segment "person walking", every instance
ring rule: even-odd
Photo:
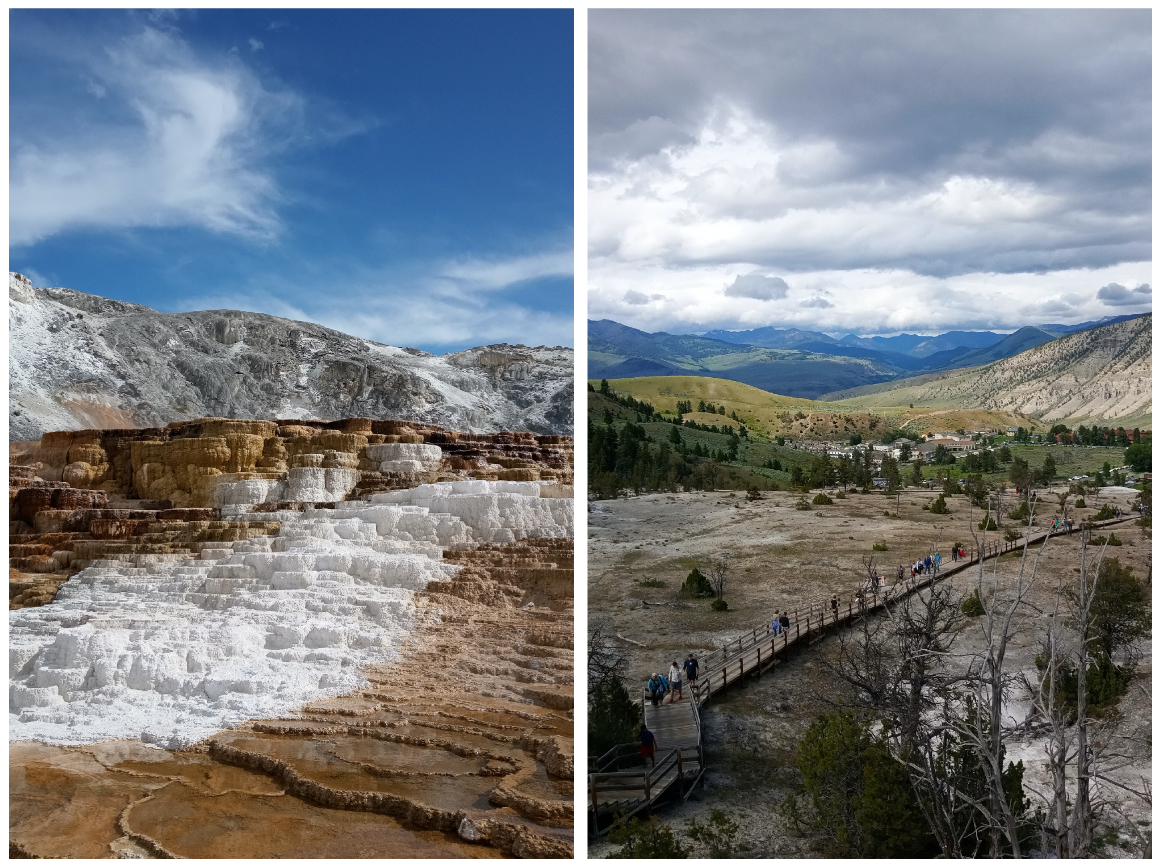
[[[665,689],[660,675],[655,672],[648,681],[646,687],[651,699],[652,705],[657,708],[661,699],[664,695]]]
[[[670,687],[670,704],[673,703],[675,690],[679,699],[683,699],[682,688],[682,673],[676,660],[673,662],[668,674],[668,679]]]
[[[899,565],[897,571],[897,583],[902,583],[904,580],[904,569],[903,565]]]
[[[683,668],[686,680],[692,687],[695,697],[697,697],[697,693],[695,689],[695,683],[697,679],[699,667],[698,662],[692,654],[688,654],[686,659],[683,664]]]
[[[775,636],[779,635],[782,631],[782,627],[779,621],[779,610],[775,609],[773,619],[771,625],[772,634]]]
[[[941,556],[938,552],[934,556],[934,572],[937,573],[939,572],[941,560]]]
[[[925,556],[924,561],[924,571],[925,575],[930,574],[931,570],[932,561],[931,556]]]
[[[644,761],[648,761],[651,767],[656,767],[656,761],[655,757],[656,749],[656,740],[654,734],[642,723],[639,733],[640,753]]]
[[[790,623],[789,617],[785,611],[779,616],[779,622],[784,632],[789,631]]]

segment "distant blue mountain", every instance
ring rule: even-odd
[[[984,331],[951,331],[933,337],[906,333],[890,337],[861,337],[850,334],[839,340],[822,332],[768,327],[736,331],[716,330],[700,335],[644,332],[609,320],[589,321],[588,366],[590,378],[620,378],[674,375],[712,376],[736,380],[780,394],[812,398],[829,392],[931,372],[982,365],[1012,356],[1070,333],[1142,316],[1133,314],[1073,325],[1026,326],[1010,334]]]
[[[824,333],[794,329],[776,329],[772,327],[755,328],[757,329],[735,331],[715,330],[704,333],[702,337],[743,345],[782,349],[796,349],[805,343],[827,344],[835,345],[839,342]]]
[[[1143,315],[1141,312],[1123,315],[1105,317],[1096,321],[1090,321],[1074,325],[1046,324],[1037,327],[1043,330],[1063,334],[1068,334],[1086,330],[1101,325],[1106,325],[1133,319]]]

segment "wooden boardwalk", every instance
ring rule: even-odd
[[[940,571],[900,582],[862,589],[844,600],[837,597],[810,601],[787,613],[792,625],[776,634],[769,623],[751,630],[701,659],[700,673],[694,684],[684,684],[684,699],[671,704],[667,699],[656,707],[643,695],[644,722],[657,739],[657,766],[649,770],[642,764],[638,744],[617,746],[602,757],[590,760],[589,789],[590,832],[599,836],[608,831],[617,815],[629,817],[669,796],[675,787],[686,797],[705,769],[699,708],[711,700],[712,695],[743,679],[748,674],[760,674],[791,646],[805,646],[831,629],[882,608],[940,580],[959,573],[985,560],[1024,548],[1025,539],[987,544],[983,551],[967,550],[965,558],[941,567]],[[1055,532],[1044,531],[1029,538],[1029,545],[1042,542],[1048,536],[1064,536],[1070,532],[1063,530]],[[1091,525],[1096,528],[1134,520],[1137,516],[1127,516]]]

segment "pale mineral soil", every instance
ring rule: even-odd
[[[901,495],[898,520],[895,497],[854,494],[808,512],[793,509],[798,496],[774,491],[749,504],[741,492],[658,494],[589,504],[589,624],[606,617],[615,632],[648,646],[622,643],[634,689],[656,670],[691,651],[703,654],[770,618],[772,610],[834,593],[849,595],[863,572],[862,557],[873,553],[885,574],[927,552],[932,544],[946,557],[953,542],[970,543],[969,522],[981,519],[962,496],[948,498],[951,514],[939,517],[921,509],[935,494],[908,490]],[[661,818],[679,830],[691,816],[704,821],[713,806],[741,816],[737,840],[750,848],[740,855],[756,857],[812,857],[811,842],[792,833],[776,809],[795,786],[794,749],[813,718],[844,695],[822,662],[835,657],[840,641],[835,634],[794,653],[759,679],[748,678],[744,686],[716,696],[702,714],[708,771],[688,802],[664,807]],[[1074,580],[1081,540],[1078,535],[1054,538],[1040,560],[1032,604],[1051,608],[1059,582]],[[727,613],[712,612],[706,600],[680,600],[677,592],[689,569],[729,552],[731,572],[726,585]],[[1138,673],[1122,705],[1124,733],[1149,733],[1150,647],[1147,641]],[[1138,577],[1149,577],[1151,552],[1147,532],[1127,522],[1114,530],[1124,544],[1106,552],[1133,566]],[[1025,761],[1027,790],[1043,789],[1046,778],[1041,742],[1030,739],[1011,743],[1008,759]],[[1010,648],[1009,660],[1017,669],[1033,671],[1038,623],[1033,617]],[[1131,761],[1117,776],[1138,783],[1151,775],[1149,745],[1123,743]],[[1087,498],[1092,508],[1074,511],[1075,520],[1089,516],[1105,501],[1127,506],[1137,494],[1127,489],[1103,488],[1101,499]],[[953,650],[964,653],[982,645],[980,619],[970,619],[961,630]],[[1020,568],[1019,554],[1002,557],[997,568],[1004,588]],[[1123,804],[1132,822],[1149,821],[1149,810],[1127,798]],[[603,839],[589,844],[589,856],[605,856],[614,849]],[[967,593],[976,573],[951,578],[959,594]],[[1017,696],[1007,712],[1022,720],[1028,702]],[[873,542],[887,542],[888,552],[871,552]],[[641,585],[649,579],[666,583],[660,589]],[[1110,855],[1132,855],[1111,848]]]
[[[417,597],[423,623],[395,662],[367,668],[368,686],[345,697],[316,702],[287,719],[250,722],[219,734],[188,751],[162,751],[128,740],[73,747],[10,742],[10,855],[59,857],[324,858],[563,856],[573,852],[572,541],[532,541],[455,554],[466,567],[451,581],[435,582]]]

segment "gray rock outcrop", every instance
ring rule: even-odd
[[[547,434],[573,433],[573,349],[561,347],[483,346],[437,357],[417,349],[386,346],[313,324],[231,309],[170,314],[65,288],[37,288],[24,275],[10,272],[10,440],[32,440],[47,431],[154,426],[209,416],[244,419],[331,419],[354,417],[409,419],[477,433],[517,429]]]

